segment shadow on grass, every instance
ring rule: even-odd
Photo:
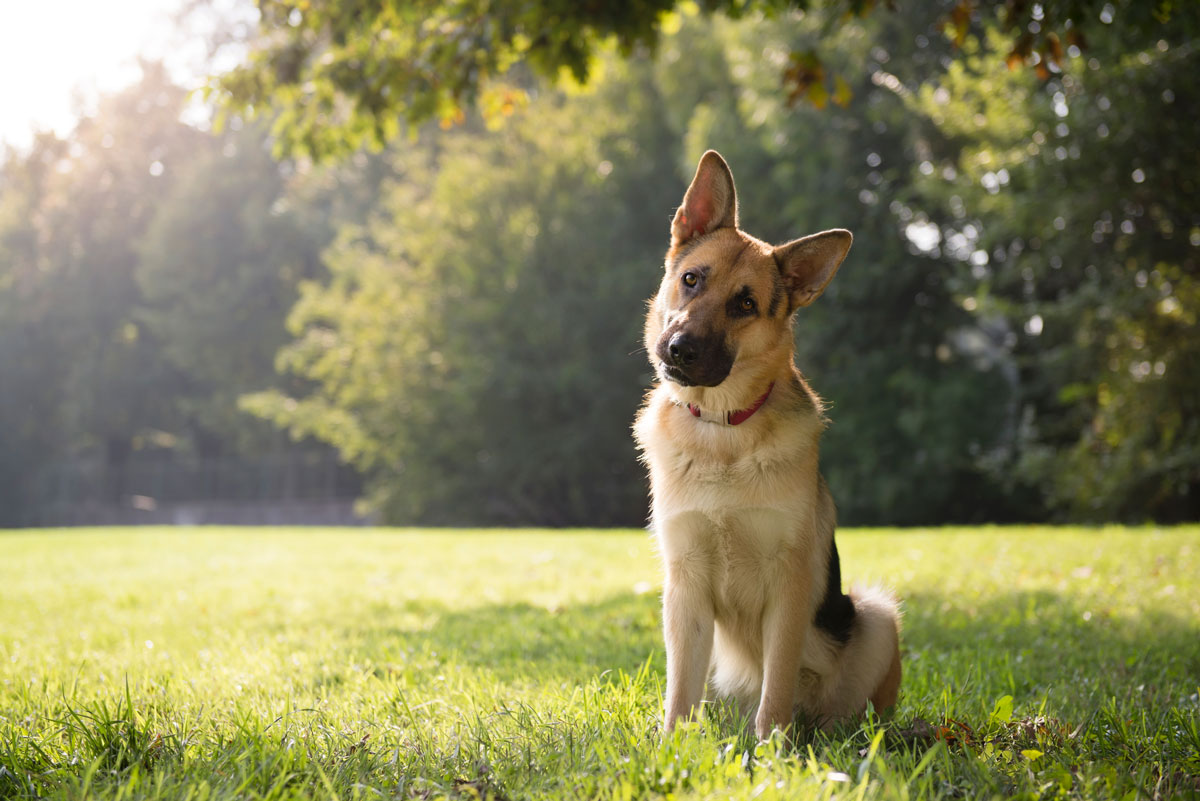
[[[501,682],[585,682],[605,671],[637,672],[650,657],[658,671],[665,666],[660,629],[660,602],[657,594],[629,594],[615,596],[595,603],[573,605],[552,609],[523,603],[491,605],[467,610],[450,610],[437,605],[414,603],[408,606],[410,614],[431,622],[417,626],[387,625],[358,628],[344,632],[345,643],[352,652],[383,666],[399,662],[434,667],[447,664],[484,670]]]
[[[949,690],[989,705],[999,696],[1011,693],[1017,701],[1051,697],[1072,707],[1083,707],[1098,694],[1125,698],[1135,691],[1143,698],[1162,691],[1175,700],[1195,692],[1194,677],[1200,674],[1200,627],[1186,615],[1099,609],[1066,593],[1020,591],[973,600],[919,592],[905,598],[904,654],[906,698],[932,705]],[[665,668],[658,595],[629,593],[592,603],[548,609],[519,602],[455,611],[424,604],[410,605],[427,622],[421,626],[369,625],[344,632],[347,648],[377,664],[408,660],[416,671],[448,663],[484,670],[503,682],[587,682],[605,671],[635,672],[648,660],[660,676]]]
[[[909,695],[916,690],[934,698],[946,688],[979,695],[987,702],[1008,693],[1018,700],[1048,698],[1056,705],[1081,714],[1098,695],[1125,699],[1135,694],[1147,702],[1160,693],[1164,704],[1177,703],[1195,691],[1194,677],[1200,674],[1200,626],[1182,610],[1179,614],[1120,608],[1098,608],[1095,598],[1081,599],[1065,593],[1020,591],[991,596],[982,600],[958,600],[942,595],[917,593],[905,598],[904,662]]]

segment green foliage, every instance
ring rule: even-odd
[[[271,107],[278,110],[274,130],[284,151],[300,150],[316,155],[339,154],[370,143],[378,147],[395,137],[402,121],[418,125],[435,117],[448,124],[464,119],[464,110],[486,89],[521,93],[530,73],[555,82],[562,74],[581,84],[592,76],[597,56],[611,39],[624,56],[655,44],[677,0],[639,0],[618,4],[563,3],[559,0],[476,2],[433,0],[396,4],[342,4],[263,0],[259,5],[263,34],[246,64],[221,77],[213,88],[233,108]],[[730,0],[705,0],[706,10],[742,10],[743,3]],[[779,10],[791,4],[772,0],[757,5]]]
[[[665,737],[660,732],[663,671],[657,558],[644,532],[159,529],[1,533],[0,608],[23,610],[0,627],[0,793],[11,799],[128,798],[472,798],[797,798],[1188,798],[1200,790],[1200,711],[1197,700],[1200,528],[1002,528],[840,532],[838,539],[850,579],[886,576],[905,600],[904,685],[895,714],[801,736],[798,744],[757,743],[717,715]]]
[[[334,278],[328,286],[307,285],[291,320],[298,340],[281,354],[280,366],[316,384],[311,395],[270,393],[248,397],[243,408],[329,442],[372,477],[376,506],[392,521],[635,524],[644,519],[644,487],[626,432],[649,371],[639,350],[640,309],[656,284],[669,215],[700,152],[715,146],[730,158],[741,186],[742,220],[747,229],[778,243],[823,228],[850,225],[858,236],[850,263],[820,303],[799,316],[799,362],[834,406],[835,425],[826,439],[825,467],[845,520],[916,523],[939,519],[1003,519],[1012,515],[978,463],[978,454],[996,445],[995,418],[1004,416],[1003,380],[967,358],[940,357],[939,345],[971,320],[951,296],[952,268],[930,270],[905,247],[895,215],[878,197],[909,191],[908,154],[918,135],[913,116],[861,68],[874,40],[851,27],[835,42],[860,97],[875,101],[824,116],[812,110],[791,114],[767,88],[776,59],[822,35],[820,20],[720,22],[693,17],[666,41],[657,63],[608,61],[587,92],[546,91],[496,133],[478,123],[396,150],[397,181],[381,217],[363,230],[349,229],[326,256]],[[863,186],[878,175],[863,158],[867,152],[885,160],[889,182],[864,196]],[[914,50],[906,28],[883,37]]]
[[[993,330],[1014,368],[1013,403],[1020,417],[995,468],[1043,490],[1048,505],[1059,514],[1077,519],[1179,518],[1194,515],[1200,487],[1200,406],[1194,381],[1200,362],[1196,315],[1200,302],[1200,217],[1194,204],[1200,167],[1195,146],[1200,93],[1187,76],[1200,67],[1200,53],[1192,42],[1163,41],[1107,62],[1075,58],[1044,88],[1003,66],[996,43],[951,68],[943,80],[925,85],[912,103],[943,136],[919,190],[926,206],[950,207],[942,220],[943,257],[960,263],[959,298],[985,328]]]
[[[297,284],[322,272],[316,255],[331,235],[326,226],[305,230],[284,196],[284,178],[260,131],[248,129],[206,142],[205,150],[180,166],[179,187],[158,210],[139,246],[136,276],[141,297],[135,315],[153,339],[162,359],[187,380],[187,392],[178,399],[176,410],[194,430],[219,433],[220,447],[233,450],[269,447],[270,430],[238,411],[237,400],[241,394],[261,388],[277,351],[287,339],[281,319],[295,301]]]
[[[439,119],[445,127],[461,121],[472,108],[496,109],[524,97],[533,80],[585,82],[591,78],[603,53],[615,49],[623,56],[654,51],[679,25],[681,16],[718,14],[733,19],[764,17],[781,21],[803,17],[807,10],[824,21],[826,34],[845,21],[870,16],[900,15],[895,3],[858,0],[629,0],[619,3],[575,3],[558,0],[424,0],[401,3],[348,3],[337,0],[259,0],[260,30],[247,62],[213,80],[207,91],[239,114],[270,109],[279,151],[323,157],[343,155],[363,146],[382,147],[405,127]],[[1092,36],[1116,18],[1143,45],[1170,31],[1185,37],[1200,33],[1200,15],[1169,0],[1108,2],[1104,0],[1045,0],[1041,2],[944,0],[916,7],[916,16],[932,15],[928,31],[941,30],[960,44],[980,26],[999,25],[1015,37],[1005,54],[1012,65],[1029,64],[1042,77],[1059,68],[1067,48],[1086,48]],[[814,45],[792,50],[774,70],[771,93],[818,108],[849,103],[854,91],[843,73],[826,69],[825,54],[836,59],[837,49]]]
[[[647,214],[642,205],[668,210],[676,190],[660,101],[644,67],[579,96],[547,95],[498,133],[459,129],[396,155],[397,181],[385,194],[380,213],[367,227],[347,230],[326,256],[333,277],[328,286],[307,283],[289,324],[299,338],[281,354],[280,365],[315,383],[316,391],[305,399],[274,393],[249,397],[246,407],[303,433],[327,439],[364,470],[374,471],[375,501],[390,519],[438,522],[535,522],[558,524],[640,519],[645,494],[628,430],[649,367],[639,352],[640,307],[655,285],[656,263],[666,232],[663,214]]]

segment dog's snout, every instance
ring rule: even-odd
[[[697,340],[692,336],[684,332],[677,332],[671,338],[668,344],[668,351],[671,361],[679,367],[687,367],[694,364],[699,354],[699,346]]]
[[[664,378],[686,386],[716,386],[724,380],[732,368],[733,356],[721,337],[715,333],[699,334],[685,330],[667,330],[659,340],[656,347],[656,354],[661,361]]]

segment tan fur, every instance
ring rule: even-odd
[[[898,640],[893,651],[891,664],[883,680],[873,693],[870,699],[876,709],[883,710],[894,706],[898,698],[899,690],[902,679],[902,670]]]
[[[667,728],[697,712],[705,692],[736,702],[762,738],[789,724],[796,714],[824,722],[863,711],[869,699],[879,710],[895,703],[900,680],[897,601],[879,589],[850,590],[856,615],[850,639],[844,646],[813,624],[824,593],[836,514],[833,501],[819,472],[819,437],[826,423],[821,402],[793,364],[792,315],[819,296],[849,248],[849,232],[826,232],[775,248],[737,229],[736,197],[730,172],[718,154],[706,153],[673,223],[664,279],[646,317],[645,340],[653,365],[666,377],[659,353],[673,334],[690,331],[724,338],[733,352],[732,368],[716,386],[687,386],[663,379],[649,392],[635,424],[635,434],[652,482],[652,522],[665,568],[663,620],[668,662],[665,714]],[[766,403],[741,425],[729,426],[697,419],[685,406],[690,403],[717,413],[750,407],[775,382]],[[749,291],[758,302],[758,315],[739,316],[729,300]],[[690,294],[682,276],[704,269],[703,292]]]

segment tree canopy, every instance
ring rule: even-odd
[[[1128,43],[1137,46],[1167,37],[1180,42],[1200,32],[1200,14],[1193,5],[1163,0],[943,0],[898,12],[894,3],[871,0],[631,0],[603,3],[565,2],[558,0],[420,0],[416,2],[344,2],[340,0],[258,0],[261,30],[245,64],[214,79],[210,89],[230,110],[270,112],[281,151],[322,157],[343,154],[363,145],[382,146],[400,133],[435,118],[445,126],[461,123],[473,108],[493,117],[506,115],[526,100],[537,81],[586,83],[605,52],[615,49],[622,57],[656,52],[664,38],[679,28],[681,18],[702,13],[735,19],[762,16],[785,24],[810,12],[822,21],[824,35],[868,15],[907,15],[923,38],[943,32],[959,45],[989,26],[1008,34],[1004,51],[1008,66],[1027,65],[1044,79],[1061,72],[1069,59],[1088,49],[1091,39],[1117,20]],[[852,93],[846,73],[829,67],[830,49],[813,41],[790,51],[774,70],[779,92],[792,103],[846,103]]]

